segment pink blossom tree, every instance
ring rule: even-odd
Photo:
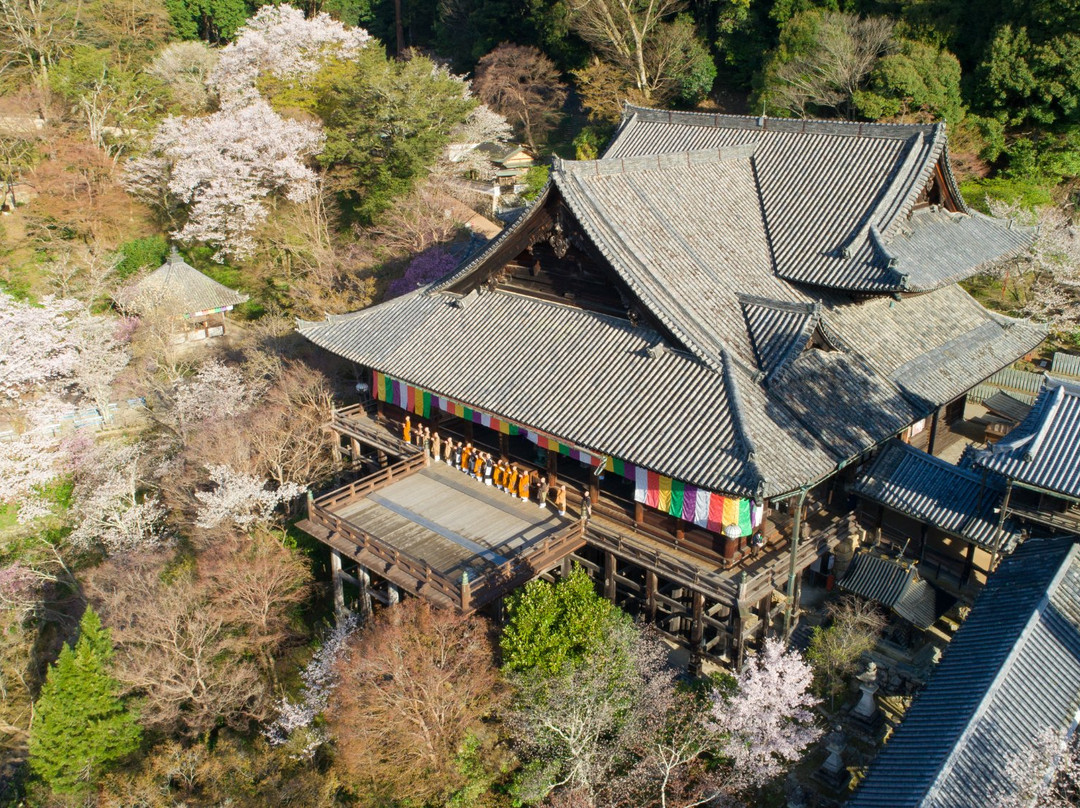
[[[269,200],[279,195],[293,202],[305,202],[318,192],[318,178],[306,161],[321,151],[324,137],[318,124],[285,119],[260,97],[252,97],[244,104],[231,105],[205,117],[183,118],[169,117],[159,125],[148,154],[131,163],[127,176],[128,190],[154,204],[163,198],[186,209],[186,223],[172,234],[177,240],[205,242],[219,247],[216,257],[249,255],[255,248],[254,232],[270,212]]]
[[[987,808],[1073,808],[1080,793],[1080,746],[1075,735],[1064,739],[1061,733],[1048,729],[1035,738],[1028,748],[1004,758],[1004,771],[1011,786],[992,796]]]
[[[16,300],[0,291],[0,332],[4,335],[5,349],[0,352],[0,397],[16,398],[21,394],[70,375],[78,363],[78,350],[71,337],[72,318],[83,308],[78,301],[45,297],[39,305],[33,306]]]
[[[256,93],[256,81],[262,73],[280,79],[302,80],[312,75],[331,58],[348,60],[373,39],[363,28],[349,28],[322,11],[307,19],[301,10],[287,4],[277,5],[264,5],[238,32],[234,42],[222,49],[216,66],[209,75],[209,82],[219,93],[224,105],[249,98]]]
[[[411,260],[403,276],[391,282],[387,294],[388,298],[404,295],[441,278],[453,271],[457,264],[457,259],[443,248],[439,247],[434,247],[418,255]]]
[[[786,650],[777,639],[768,639],[759,655],[747,664],[737,679],[736,691],[730,694],[713,693],[712,730],[722,738],[719,752],[730,761],[732,776],[729,785],[750,789],[759,788],[782,774],[802,757],[805,750],[821,736],[822,730],[814,725],[813,709],[820,701],[809,692],[814,674],[797,650]]]
[[[306,492],[306,488],[292,483],[283,484],[272,490],[268,488],[266,480],[250,474],[236,471],[223,464],[209,466],[210,479],[214,487],[209,491],[197,491],[194,496],[200,503],[196,524],[202,528],[215,528],[224,524],[231,524],[243,529],[269,521],[275,508],[284,503],[288,503]]]

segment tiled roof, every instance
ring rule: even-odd
[[[738,301],[739,294],[760,296],[788,302],[802,302],[802,296],[774,274],[750,158],[752,147],[620,160],[579,162],[555,161],[553,181],[596,246],[655,315],[699,357],[716,368],[725,347],[750,367],[755,361]],[[724,188],[724,204],[717,204],[715,195],[718,188]]]
[[[1051,374],[1058,376],[1065,376],[1075,378],[1080,378],[1080,355],[1070,354],[1062,352],[1055,352],[1052,359]]]
[[[235,306],[247,301],[249,297],[217,282],[186,263],[174,248],[163,265],[117,295],[118,302],[137,311],[160,307],[176,314],[191,314]]]
[[[770,377],[804,349],[820,319],[820,305],[801,303],[794,304],[739,294],[739,298],[746,321],[746,327],[757,359],[758,367]]]
[[[326,323],[300,323],[301,334],[344,357],[515,422],[526,424],[598,453],[607,454],[702,487],[743,496],[779,494],[797,487],[808,476],[823,477],[836,465],[836,458],[743,370],[729,360],[718,373],[687,354],[664,346],[658,334],[644,327],[633,328],[625,320],[507,292],[470,293],[465,299],[443,293],[413,293],[352,315],[330,318]],[[491,334],[502,335],[503,349],[492,348]]]
[[[1025,753],[1045,730],[1065,732],[1080,708],[1080,549],[1067,539],[1028,539],[991,576],[968,617],[947,648],[941,662],[847,805],[851,808],[968,808],[990,804],[1017,791],[1005,770],[1010,757]]]
[[[998,519],[994,512],[1002,497],[999,479],[951,464],[899,441],[892,441],[856,481],[852,489],[853,493],[880,503],[891,509],[907,515],[988,549],[992,549],[996,536]],[[1011,522],[1007,522],[1002,537],[1001,551],[1009,553],[1019,537],[1019,531]]]
[[[999,390],[982,402],[983,406],[990,412],[1018,423],[1024,420],[1032,409],[1032,404],[1021,400],[1014,395]]]
[[[861,551],[854,556],[848,572],[839,584],[841,589],[882,604],[904,619],[923,629],[929,628],[938,618],[936,603],[937,597],[935,589],[918,575],[916,563],[908,560],[886,557],[870,551]]]
[[[1005,437],[985,450],[973,454],[974,463],[1018,482],[1080,500],[1080,382],[1073,382],[1047,377],[1043,389],[1027,417]]]
[[[754,146],[752,162],[760,191],[762,211],[779,276],[789,280],[851,291],[924,291],[942,287],[973,274],[988,263],[1027,248],[1034,236],[1033,228],[1012,228],[1001,222],[966,211],[959,214],[929,213],[908,217],[946,147],[944,125],[867,124],[831,121],[809,121],[675,112],[628,107],[622,124],[605,155],[605,162],[650,155]]]
[[[805,255],[820,240],[839,243],[850,236],[852,197],[875,209],[885,239],[907,227],[910,195],[925,185],[923,161],[943,153],[943,129],[914,126],[866,126],[794,122],[776,125],[779,146],[761,138],[752,119],[693,116],[688,128],[709,148],[663,154],[630,154],[583,162],[555,161],[551,181],[535,201],[480,254],[425,290],[345,318],[301,325],[302,333],[331,351],[426,389],[676,478],[725,493],[778,495],[815,481],[958,396],[1041,342],[1043,330],[990,313],[954,284],[919,294],[871,297],[790,282],[778,276],[780,255]],[[652,327],[583,311],[570,300],[543,304],[510,292],[455,294],[495,286],[504,261],[545,236],[552,222],[566,226],[576,250],[602,264],[610,280]],[[770,197],[808,194],[790,214],[805,217],[801,232],[777,232],[767,216]],[[768,190],[761,170],[767,153],[774,171]],[[863,156],[841,167],[840,152]]]

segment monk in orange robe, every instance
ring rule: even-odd
[[[403,425],[403,440],[407,443],[412,443],[412,424],[409,416],[406,416]]]
[[[483,453],[479,452],[475,452],[473,457],[472,468],[472,476],[479,481],[481,478],[483,463],[484,462]]]
[[[521,500],[526,502],[529,501],[531,478],[530,472],[526,469],[522,473],[519,478],[518,485],[518,494]]]
[[[468,472],[470,468],[469,462],[473,449],[471,443],[467,443],[462,453],[461,464],[460,469],[463,471]]]
[[[517,497],[517,485],[519,476],[519,472],[517,466],[513,465],[510,472],[507,488],[511,495]]]
[[[567,493],[565,485],[560,484],[556,489],[555,500],[555,504],[560,516],[565,516],[566,512]]]

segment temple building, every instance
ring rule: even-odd
[[[798,617],[799,576],[855,531],[849,488],[859,465],[896,436],[932,450],[963,411],[964,393],[1039,345],[1043,330],[984,309],[956,283],[1029,247],[1034,232],[968,209],[950,172],[945,126],[806,121],[661,111],[630,107],[602,160],[554,162],[548,188],[481,253],[435,284],[362,311],[298,325],[308,340],[356,364],[372,390],[374,403],[339,413],[333,425],[341,452],[371,476],[313,500],[305,527],[334,549],[335,564],[356,563],[345,579],[391,599],[400,588],[467,611],[490,605],[523,581],[580,563],[595,574],[605,594],[689,647],[693,655],[739,666],[745,645]],[[411,425],[531,469],[533,481],[567,486],[568,519],[458,474],[402,438],[406,415]]]
[[[117,301],[122,306],[143,316],[159,316],[171,320],[175,342],[195,341],[224,335],[226,328],[226,313],[249,299],[248,295],[236,291],[216,281],[188,264],[174,247],[162,266],[143,277],[139,281],[117,293]]]

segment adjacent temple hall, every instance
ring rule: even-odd
[[[528,209],[482,251],[441,281],[363,311],[298,326],[308,340],[360,366],[373,400],[337,412],[332,426],[359,479],[311,501],[305,528],[332,548],[336,580],[359,588],[362,609],[372,596],[394,600],[402,589],[450,608],[498,610],[501,596],[533,577],[556,575],[578,562],[593,574],[606,595],[702,657],[738,667],[746,645],[798,619],[799,577],[811,567],[826,571],[826,556],[857,529],[851,485],[859,466],[894,437],[932,450],[962,413],[966,391],[1039,346],[1042,329],[987,311],[956,284],[985,267],[1027,250],[1034,232],[968,209],[950,171],[945,127],[771,119],[630,108],[602,160],[554,162],[549,185]],[[448,439],[531,472],[524,502],[431,458],[414,440],[425,429],[442,444]],[[536,501],[541,484],[566,487],[566,516]],[[402,441],[407,415],[412,441]]]

